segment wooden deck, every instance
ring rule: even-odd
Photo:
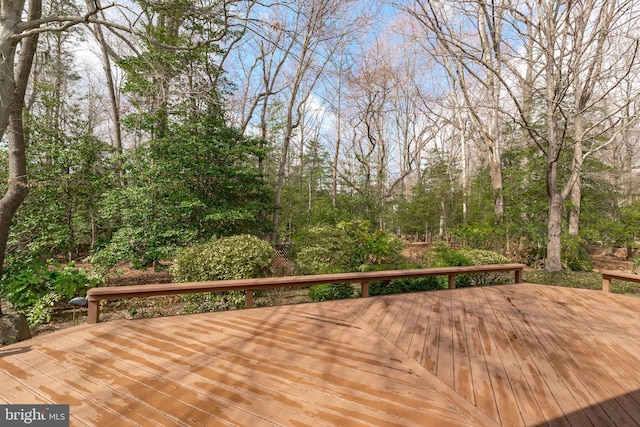
[[[412,426],[640,426],[640,299],[595,291],[526,284],[461,289],[197,315],[83,325],[0,349],[0,403],[69,403],[73,425],[211,426],[224,425],[251,426],[269,425]]]

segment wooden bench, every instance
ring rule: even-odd
[[[402,270],[390,270],[375,272],[369,272],[280,277],[182,283],[175,283],[92,288],[87,291],[88,309],[88,323],[98,323],[100,313],[100,301],[126,298],[160,296],[183,294],[240,290],[246,291],[246,308],[253,308],[253,291],[287,287],[306,287],[320,284],[343,283],[361,283],[361,297],[369,297],[369,285],[371,281],[446,275],[450,289],[455,288],[455,276],[461,274],[471,274],[515,271],[515,283],[522,283],[523,264],[496,264],[477,266],[434,268]]]
[[[640,275],[631,273],[622,272],[606,270],[602,270],[603,283],[602,290],[607,293],[611,292],[611,280],[614,279],[632,282],[640,283]]]

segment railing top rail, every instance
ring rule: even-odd
[[[455,288],[455,276],[461,274],[515,271],[515,283],[521,282],[524,264],[495,264],[491,265],[400,270],[390,270],[374,272],[363,272],[281,277],[181,283],[171,283],[159,284],[92,288],[87,292],[88,308],[88,323],[95,323],[99,321],[100,301],[125,298],[183,294],[206,292],[216,292],[236,290],[246,290],[246,306],[250,309],[253,305],[253,291],[270,289],[282,287],[299,287],[323,284],[354,282],[361,282],[362,291],[362,297],[368,297],[369,281],[444,275],[449,276],[449,288]]]
[[[299,286],[334,283],[355,282],[443,275],[515,271],[524,269],[524,264],[494,264],[492,265],[453,267],[415,269],[401,270],[389,270],[373,272],[358,272],[300,276],[275,277],[269,278],[228,280],[196,282],[158,284],[92,288],[87,293],[89,301],[114,298],[123,298],[127,296],[135,296],[173,293],[195,293],[210,290],[220,291],[237,289],[250,290],[256,290],[287,286]]]
[[[640,281],[640,274],[631,273],[618,271],[608,270],[602,270],[601,273],[604,277],[620,278],[622,280],[627,279],[635,281]]]
[[[602,288],[603,292],[607,293],[611,292],[611,280],[614,279],[633,282],[640,283],[640,275],[637,274],[624,272],[607,270],[602,270],[601,272],[603,280]]]

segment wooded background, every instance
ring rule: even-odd
[[[225,235],[252,233],[276,242],[291,242],[313,234],[310,230],[352,222],[412,240],[453,238],[473,246],[493,249],[554,272],[568,265],[563,256],[581,251],[589,245],[634,246],[640,229],[638,193],[638,122],[640,1],[419,0],[413,1],[325,0],[244,1],[186,0],[101,2],[0,0],[0,119],[1,145],[0,258],[15,268],[61,255],[70,260],[90,256],[93,262],[109,266],[126,259],[140,265],[172,257],[177,248]]]

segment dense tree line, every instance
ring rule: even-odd
[[[410,240],[452,237],[475,246],[500,250],[531,263],[543,262],[550,271],[574,265],[562,257],[591,244],[634,246],[639,231],[637,174],[639,5],[636,1],[532,2],[438,1],[381,3],[367,0],[285,0],[263,4],[251,1],[168,1],[109,4],[60,1],[1,2],[0,127],[2,134],[2,184],[5,195],[0,204],[0,249],[11,272],[37,260],[88,258],[105,266],[126,260],[141,265],[172,257],[176,248],[222,236],[249,232],[275,242],[304,240],[313,227],[331,227],[357,220]]]

